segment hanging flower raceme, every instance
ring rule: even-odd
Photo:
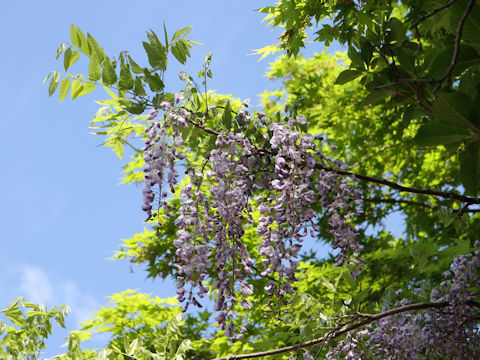
[[[206,169],[187,169],[190,180],[181,190],[182,203],[175,223],[178,228],[175,241],[178,275],[177,293],[180,301],[200,306],[200,301],[209,289],[203,283],[211,266],[215,269],[213,283],[217,293],[214,309],[220,313],[215,318],[231,339],[242,337],[233,329],[234,308],[237,304],[248,309],[252,307],[246,297],[253,294],[253,287],[247,283],[250,276],[268,277],[267,293],[281,300],[291,292],[303,239],[309,235],[315,237],[318,230],[316,223],[317,213],[311,208],[314,203],[321,204],[328,212],[332,235],[335,239],[333,247],[340,250],[338,260],[340,264],[346,262],[349,253],[357,253],[361,250],[355,240],[356,234],[346,219],[353,217],[356,204],[360,203],[360,193],[349,184],[350,179],[346,179],[327,169],[335,166],[344,169],[345,165],[337,160],[327,158],[318,148],[315,138],[311,134],[302,135],[293,127],[306,121],[301,115],[285,124],[272,123],[267,133],[262,135],[266,142],[261,150],[240,132],[210,132],[216,134],[215,146],[209,149]],[[166,200],[167,192],[162,190],[165,181],[173,193],[179,176],[175,165],[176,161],[185,159],[185,154],[179,151],[183,145],[180,128],[184,126],[198,126],[199,122],[189,119],[190,114],[168,103],[162,103],[161,108],[165,113],[162,119],[156,120],[159,111],[153,109],[146,118],[152,122],[146,131],[147,137],[144,150],[145,168],[144,209],[150,218],[155,197],[154,188],[158,186],[158,206],[168,208]],[[258,273],[251,255],[242,239],[247,227],[256,222],[261,241],[259,252],[262,264]],[[243,110],[237,115],[244,124],[255,120]],[[252,215],[257,209],[261,216],[255,220]],[[266,118],[263,114],[257,118],[264,123]]]
[[[179,175],[175,166],[176,160],[181,160],[185,159],[185,153],[176,151],[183,144],[183,140],[180,134],[179,126],[185,126],[186,124],[182,114],[168,113],[165,115],[168,119],[164,119],[156,120],[158,113],[158,109],[152,109],[147,116],[147,120],[152,122],[145,130],[147,137],[143,151],[143,157],[146,165],[144,169],[145,177],[145,186],[143,190],[143,197],[144,203],[141,208],[147,213],[147,221],[152,217],[152,207],[155,197],[153,189],[158,184],[159,207],[162,207],[166,203],[160,199],[167,197],[163,185],[165,174],[171,191],[174,192],[174,186],[177,184]],[[160,107],[164,110],[170,110],[173,105],[167,102],[163,102]],[[172,135],[167,135],[167,129],[173,128]]]

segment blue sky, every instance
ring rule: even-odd
[[[262,15],[252,10],[271,4],[275,1],[182,1],[140,0],[135,2],[122,0],[46,1],[4,2],[0,16],[0,27],[2,43],[0,101],[2,110],[0,140],[2,167],[0,181],[0,308],[5,307],[20,294],[30,301],[53,305],[68,304],[73,308],[68,321],[69,330],[74,329],[94,311],[107,303],[105,297],[132,287],[163,297],[174,296],[174,283],[145,280],[146,273],[137,268],[132,274],[128,261],[106,261],[118,247],[122,239],[142,230],[141,190],[133,186],[118,185],[123,162],[114,156],[110,149],[98,147],[102,139],[88,134],[88,125],[98,107],[93,101],[108,98],[101,90],[73,102],[68,99],[60,104],[57,95],[49,98],[42,80],[50,70],[62,70],[62,62],[53,60],[58,44],[68,41],[71,22],[92,34],[108,54],[116,56],[122,50],[129,50],[135,59],[145,59],[141,43],[150,27],[160,33],[164,20],[170,33],[189,24],[194,26],[190,38],[204,44],[195,48],[192,57],[185,68],[174,65],[169,71],[166,82],[171,92],[181,88],[176,76],[179,70],[195,73],[201,68],[204,55],[209,51],[213,52],[211,89],[257,102],[256,94],[278,86],[263,77],[270,59],[259,62],[257,56],[247,56],[252,50],[275,42],[279,33],[261,25]],[[67,332],[57,328],[44,356],[51,356],[62,351],[59,347]],[[87,72],[80,61],[72,72]]]

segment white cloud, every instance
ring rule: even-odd
[[[28,265],[26,265],[21,268],[20,281],[20,292],[28,302],[53,304],[54,300],[54,292],[50,281],[46,273],[39,267]]]
[[[60,290],[64,298],[64,302],[70,306],[72,310],[72,314],[75,318],[75,322],[79,324],[83,322],[92,317],[92,312],[100,310],[100,305],[98,301],[91,295],[83,293],[73,281],[69,281],[62,284]]]
[[[46,304],[50,308],[59,304],[68,305],[72,311],[67,317],[74,321],[76,328],[81,323],[92,317],[93,311],[98,311],[100,307],[100,303],[94,296],[83,289],[75,282],[71,280],[58,279],[53,277],[40,267],[32,264],[26,264],[14,267],[8,266],[9,264],[2,261],[0,264],[0,308],[5,307],[19,295],[23,296],[26,301],[41,304]]]

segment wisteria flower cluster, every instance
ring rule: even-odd
[[[143,151],[143,156],[146,165],[144,169],[145,177],[145,186],[143,190],[143,197],[144,203],[141,208],[147,213],[147,221],[152,217],[152,207],[155,197],[153,189],[158,184],[159,207],[166,205],[166,202],[160,199],[167,197],[167,193],[163,187],[165,176],[172,192],[174,192],[174,186],[177,184],[179,175],[175,166],[176,160],[183,160],[187,156],[182,152],[178,152],[178,148],[183,144],[183,140],[180,134],[179,126],[186,126],[182,113],[178,114],[170,113],[168,116],[168,121],[155,120],[158,115],[158,109],[152,109],[146,117],[151,123],[145,130],[147,137]],[[161,108],[167,111],[172,108],[172,104],[167,102],[162,102]],[[167,129],[174,129],[171,135],[167,135]]]
[[[191,181],[181,189],[182,203],[175,223],[178,227],[175,241],[178,275],[178,300],[200,307],[200,300],[209,290],[203,283],[210,268],[214,267],[216,275],[212,285],[218,291],[214,308],[220,314],[215,318],[232,340],[242,337],[234,331],[233,321],[235,314],[233,310],[237,304],[248,309],[253,306],[246,298],[253,293],[253,286],[246,281],[256,270],[251,254],[242,240],[246,227],[253,223],[257,224],[257,232],[262,241],[259,249],[262,265],[256,275],[270,279],[264,289],[270,296],[283,300],[285,295],[291,292],[303,240],[307,235],[316,236],[316,212],[311,208],[314,203],[322,205],[329,213],[330,232],[335,239],[333,247],[339,249],[338,264],[346,262],[349,254],[361,252],[355,240],[356,234],[347,219],[354,216],[362,194],[350,185],[351,180],[328,170],[333,166],[342,169],[347,167],[340,161],[326,157],[319,148],[316,140],[311,134],[302,135],[293,127],[306,121],[300,116],[283,124],[270,123],[267,132],[262,132],[265,143],[261,149],[253,144],[242,132],[216,132],[215,146],[209,151],[204,168],[186,170]],[[152,122],[147,131],[144,153],[145,167],[144,210],[151,219],[155,196],[153,188],[158,185],[159,206],[168,209],[167,192],[163,190],[163,183],[168,182],[171,193],[179,180],[175,162],[186,158],[181,150],[183,143],[179,127],[199,125],[190,119],[191,114],[168,103],[162,103],[163,118],[155,121],[159,110],[151,110],[147,118]],[[244,109],[236,115],[244,124],[254,120]],[[265,124],[266,116],[260,113],[256,119]],[[253,214],[257,209],[261,215],[255,219]]]
[[[472,290],[480,288],[480,250],[476,250],[473,254],[462,255],[455,258],[450,270],[444,274],[445,279],[438,288],[433,289],[430,294],[431,303],[448,302],[448,305],[417,312],[404,312],[380,319],[375,325],[368,325],[366,329],[347,334],[346,338],[328,352],[326,359],[349,359],[353,360],[373,358],[384,359],[423,359],[444,358],[453,359],[475,359],[480,357],[480,329],[478,328],[479,304],[474,306],[479,294]],[[402,299],[396,304],[400,306],[409,304],[410,300]]]

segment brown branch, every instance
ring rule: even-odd
[[[455,46],[451,62],[444,75],[440,78],[438,83],[433,91],[434,94],[439,90],[443,82],[447,79],[447,86],[451,86],[451,75],[454,67],[455,67],[458,56],[461,39],[464,24],[469,14],[473,8],[475,0],[470,0],[459,22],[458,27],[456,33]]]
[[[390,83],[375,87],[374,90],[378,90],[396,85],[403,82],[409,85],[412,83],[436,83],[433,94],[437,93],[445,80],[448,79],[447,86],[451,86],[451,76],[457,61],[464,24],[469,14],[473,8],[475,0],[470,0],[461,19],[460,20],[456,32],[455,45],[450,64],[443,76],[437,79],[424,78],[416,79],[410,79],[402,78]],[[422,46],[420,34],[417,26],[423,21],[428,18],[449,7],[459,0],[450,0],[449,2],[416,20],[409,28],[415,30],[415,35],[419,43],[419,45],[414,55],[416,57]]]
[[[462,216],[468,209],[469,204],[466,204],[458,211],[457,216],[460,220]]]
[[[338,169],[336,169],[318,164],[317,169],[348,176],[364,181],[384,185],[401,192],[406,192],[441,197],[441,198],[459,201],[469,205],[476,204],[480,204],[480,198],[474,198],[449,192],[445,192],[428,189],[423,189],[407,187],[398,184],[381,178],[375,178]],[[209,128],[186,117],[186,121],[204,131],[215,136],[219,136],[222,133]],[[273,155],[270,151],[257,148],[257,151],[262,151],[267,153]]]
[[[336,338],[344,334],[368,324],[386,317],[409,311],[428,309],[434,308],[439,309],[450,305],[449,301],[442,301],[441,302],[419,303],[411,304],[389,310],[375,314],[360,314],[359,316],[363,319],[348,326],[342,325],[338,328],[331,331],[325,336],[302,343],[273,350],[239,355],[230,355],[226,357],[212,359],[215,360],[234,360],[255,358],[285,353],[312,346],[325,342],[326,340]],[[476,301],[468,300],[466,304],[477,307],[480,305]]]
[[[401,192],[406,192],[427,195],[440,197],[446,199],[460,201],[467,204],[480,204],[480,198],[473,198],[458,194],[449,192],[444,192],[428,189],[423,189],[407,187],[398,184],[381,178],[375,178],[350,172],[343,170],[326,167],[317,164],[317,168],[323,170],[336,173],[341,175],[345,175],[364,181],[384,185]]]
[[[411,30],[413,28],[417,28],[417,27],[419,24],[421,22],[432,16],[445,9],[449,7],[459,0],[452,0],[450,1],[444,5],[434,10],[418,19],[410,26]]]
[[[218,136],[221,134],[220,132],[216,131],[194,121],[187,117],[184,119],[189,123],[198,128],[208,133],[213,135]]]

